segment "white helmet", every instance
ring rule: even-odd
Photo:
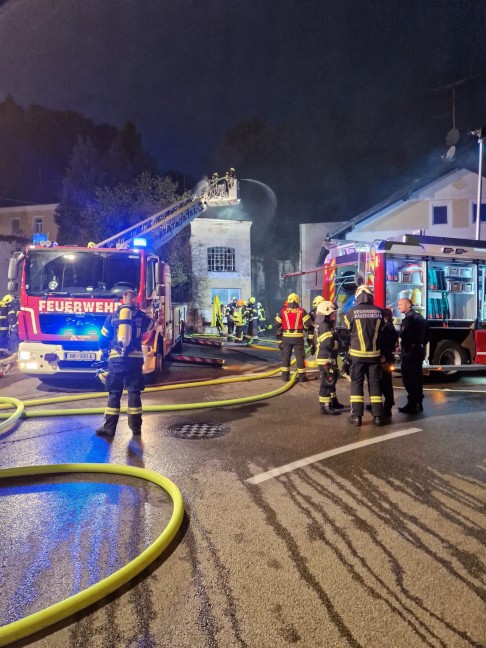
[[[355,293],[355,297],[357,297],[363,293],[373,296],[373,291],[370,287],[363,284],[358,287]]]
[[[324,300],[318,304],[316,313],[326,316],[330,315],[334,312],[338,310],[338,307],[336,303],[330,301],[326,301]]]

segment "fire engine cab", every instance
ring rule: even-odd
[[[337,326],[344,326],[343,317],[354,302],[354,293],[358,285],[363,283],[373,288],[377,306],[391,308],[395,326],[399,328],[402,316],[397,309],[398,298],[410,298],[414,308],[426,318],[430,333],[424,368],[451,372],[451,365],[455,365],[454,371],[484,369],[486,364],[486,242],[412,235],[405,235],[398,240],[376,240],[372,243],[362,243],[349,241],[327,245],[329,252],[325,262],[323,293],[325,298],[338,303]]]
[[[165,356],[176,348],[182,349],[186,306],[172,304],[170,267],[146,247],[159,248],[210,206],[231,206],[239,203],[237,178],[230,177],[217,179],[206,186],[203,191],[167,208],[127,229],[99,243],[90,243],[87,247],[61,246],[46,241],[28,246],[23,252],[16,253],[10,261],[8,291],[19,292],[20,310],[18,316],[19,339],[18,364],[20,371],[42,378],[59,374],[95,374],[93,363],[101,361],[101,352],[98,347],[98,336],[107,315],[116,311],[125,289],[136,290],[138,304],[153,320],[154,326],[143,341],[144,361],[144,373],[157,376],[162,368]]]

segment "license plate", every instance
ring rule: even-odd
[[[65,360],[84,361],[92,361],[96,360],[96,352],[68,351],[65,354]]]

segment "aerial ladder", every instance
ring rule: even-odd
[[[239,204],[239,185],[235,176],[227,175],[214,181],[208,181],[204,189],[185,199],[164,209],[128,228],[98,243],[89,245],[92,247],[125,249],[131,247],[136,238],[144,238],[149,246],[156,249],[169,241],[185,227],[204,212],[209,207],[218,207],[233,206]]]

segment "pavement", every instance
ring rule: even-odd
[[[40,647],[123,646],[187,648],[192,646],[270,648],[292,645],[312,647],[486,646],[486,437],[484,433],[486,378],[473,375],[457,383],[428,383],[424,414],[413,418],[395,412],[391,424],[377,429],[366,414],[362,429],[347,424],[347,411],[338,417],[319,416],[317,379],[298,384],[279,396],[242,405],[145,414],[142,439],[133,439],[123,416],[115,439],[109,442],[93,434],[101,415],[30,418],[0,436],[1,467],[53,463],[100,462],[147,467],[172,479],[183,492],[186,515],[175,542],[152,566],[107,599],[53,627],[16,644]],[[25,479],[2,485],[0,504],[1,623],[6,623],[57,601],[102,578],[143,550],[162,530],[171,512],[170,500],[155,486],[130,478],[87,476]],[[280,357],[272,350],[227,347],[221,351],[203,351],[226,358],[223,369],[177,365],[167,366],[167,382],[180,383],[196,378],[249,375],[279,367]],[[268,393],[284,385],[278,377],[144,394],[144,405],[216,402]],[[13,372],[1,380],[2,395],[26,398],[70,393],[66,386],[48,387]],[[343,403],[349,402],[349,382],[338,381],[338,396]],[[397,378],[395,392],[397,405],[405,400]],[[86,406],[104,406],[104,398],[96,403],[85,401]]]

